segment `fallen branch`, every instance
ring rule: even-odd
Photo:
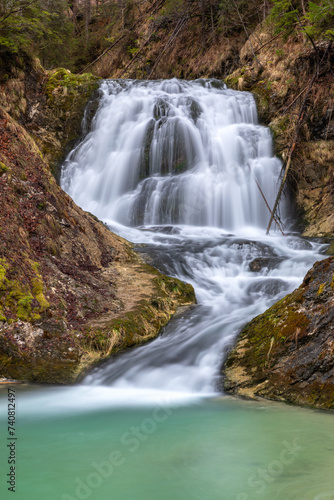
[[[318,74],[318,68],[314,74],[312,79],[309,85],[301,107],[292,143],[288,157],[284,174],[276,199],[266,233],[268,236],[270,229],[271,225],[279,203],[283,190],[288,174],[291,164],[293,152],[294,152],[299,134],[300,129],[303,122],[304,114],[304,108],[309,94],[313,84]]]
[[[280,33],[276,35],[267,42],[265,43],[261,46],[255,50],[255,53],[257,53],[263,48],[269,44],[283,34],[281,33]]]
[[[293,105],[302,94],[306,91],[308,87],[306,86],[297,96],[284,110],[284,113],[286,113]]]
[[[300,110],[296,128],[294,136],[292,141],[292,145],[289,153],[284,175],[281,184],[279,191],[277,195],[270,220],[267,229],[266,234],[269,234],[270,228],[280,200],[287,177],[291,163],[293,153],[295,149],[301,127],[303,123],[304,113],[304,108],[306,104],[308,96],[311,90],[313,85],[319,74],[320,69],[322,62],[327,54],[332,44],[332,41],[330,41],[320,61],[318,59],[316,69],[312,78],[308,86],[307,91],[305,96]]]
[[[82,74],[87,71],[86,70],[92,66],[97,62],[108,52],[120,41],[125,37],[125,33],[122,35],[109,47],[92,62],[90,63],[79,72],[79,74]]]
[[[285,235],[277,219],[273,213],[261,188],[254,173],[252,172],[251,167],[248,162],[248,164],[247,164],[250,170],[253,175],[255,182],[263,198],[268,209],[279,229],[282,235],[285,236]]]

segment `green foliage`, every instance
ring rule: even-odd
[[[317,0],[313,2],[309,2],[304,13],[301,4],[295,0],[273,0],[273,6],[270,14],[269,19],[273,24],[277,33],[282,33],[286,38],[294,32],[299,33],[306,33],[310,39],[314,41],[319,40],[334,40],[334,4],[333,0]]]
[[[43,65],[49,68],[53,68],[65,64],[71,66],[74,51],[76,50],[77,41],[74,36],[74,25],[71,19],[68,15],[68,2],[63,0],[39,0],[43,15],[45,13],[44,21],[46,29],[38,41],[38,53]]]
[[[269,17],[270,21],[274,24],[276,33],[283,33],[284,36],[287,37],[293,32],[300,16],[300,10],[292,0],[273,0],[273,6]]]
[[[21,0],[4,0],[0,8],[0,46],[2,50],[5,49],[15,53],[22,49],[28,49],[30,45],[40,38],[49,34],[48,19],[50,15],[48,12],[42,10],[38,0],[27,1]]]
[[[316,39],[323,39],[334,40],[334,2],[331,0],[324,0],[319,2],[310,2],[305,18],[308,23],[304,30],[311,38]]]
[[[67,1],[59,0],[2,0],[0,4],[0,54],[16,54],[23,50],[42,59],[44,64],[48,67],[59,65],[63,60],[67,60],[71,51],[71,41],[73,38],[73,24],[67,15],[68,7]]]
[[[162,11],[162,15],[168,15],[166,16],[173,14],[183,12],[185,8],[187,3],[190,3],[186,1],[188,0],[167,0],[165,3],[165,7],[163,13]]]

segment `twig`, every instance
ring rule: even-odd
[[[300,332],[300,328],[297,328],[295,334],[295,339],[296,349],[298,349],[298,336]]]
[[[276,199],[266,233],[268,236],[270,229],[271,225],[274,218],[275,213],[281,197],[283,190],[287,177],[291,164],[292,156],[295,149],[299,133],[302,123],[304,115],[304,107],[306,103],[307,98],[314,82],[318,73],[317,70],[314,74],[312,79],[310,83],[300,111],[298,120],[293,139],[292,145],[289,153],[287,162],[283,178]]]
[[[273,213],[260,186],[254,173],[252,172],[251,167],[249,163],[247,163],[248,166],[250,170],[253,175],[255,182],[261,194],[270,213],[273,217],[282,235],[285,236],[285,235],[277,219]]]
[[[329,129],[332,116],[333,110],[333,106],[332,106],[329,119],[327,128],[326,133],[325,140],[327,140]]]
[[[271,340],[269,349],[267,355],[267,359],[266,364],[270,363],[269,362],[271,352],[275,339],[274,337],[271,337]]]
[[[284,113],[286,113],[293,105],[302,94],[306,91],[308,87],[306,86],[297,96],[284,110]]]

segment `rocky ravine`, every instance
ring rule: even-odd
[[[89,75],[75,76],[64,70],[46,73],[36,61],[26,67],[10,67],[0,89],[0,371],[2,377],[38,382],[70,383],[78,380],[89,367],[122,349],[145,342],[155,337],[180,306],[193,304],[195,300],[193,288],[179,280],[165,276],[147,264],[133,251],[130,243],[112,233],[96,218],[82,210],[60,189],[50,171],[50,164],[56,170],[66,145],[78,137],[83,110],[89,96],[98,86],[97,79]]]

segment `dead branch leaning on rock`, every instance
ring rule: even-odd
[[[252,171],[249,163],[247,163],[248,166],[250,170],[253,175],[255,182],[261,194],[270,213],[273,217],[282,235],[285,236],[285,235],[277,219],[273,213],[265,196],[255,175]]]
[[[309,95],[313,85],[319,75],[320,67],[326,55],[332,44],[330,41],[320,61],[318,60],[314,74],[309,84],[302,104],[300,110],[296,127],[287,161],[283,178],[276,199],[267,229],[266,233],[268,236],[271,226],[272,222],[278,206],[283,190],[288,174],[291,164],[292,156],[296,146],[299,135],[300,130],[307,116],[304,111],[307,101]]]

